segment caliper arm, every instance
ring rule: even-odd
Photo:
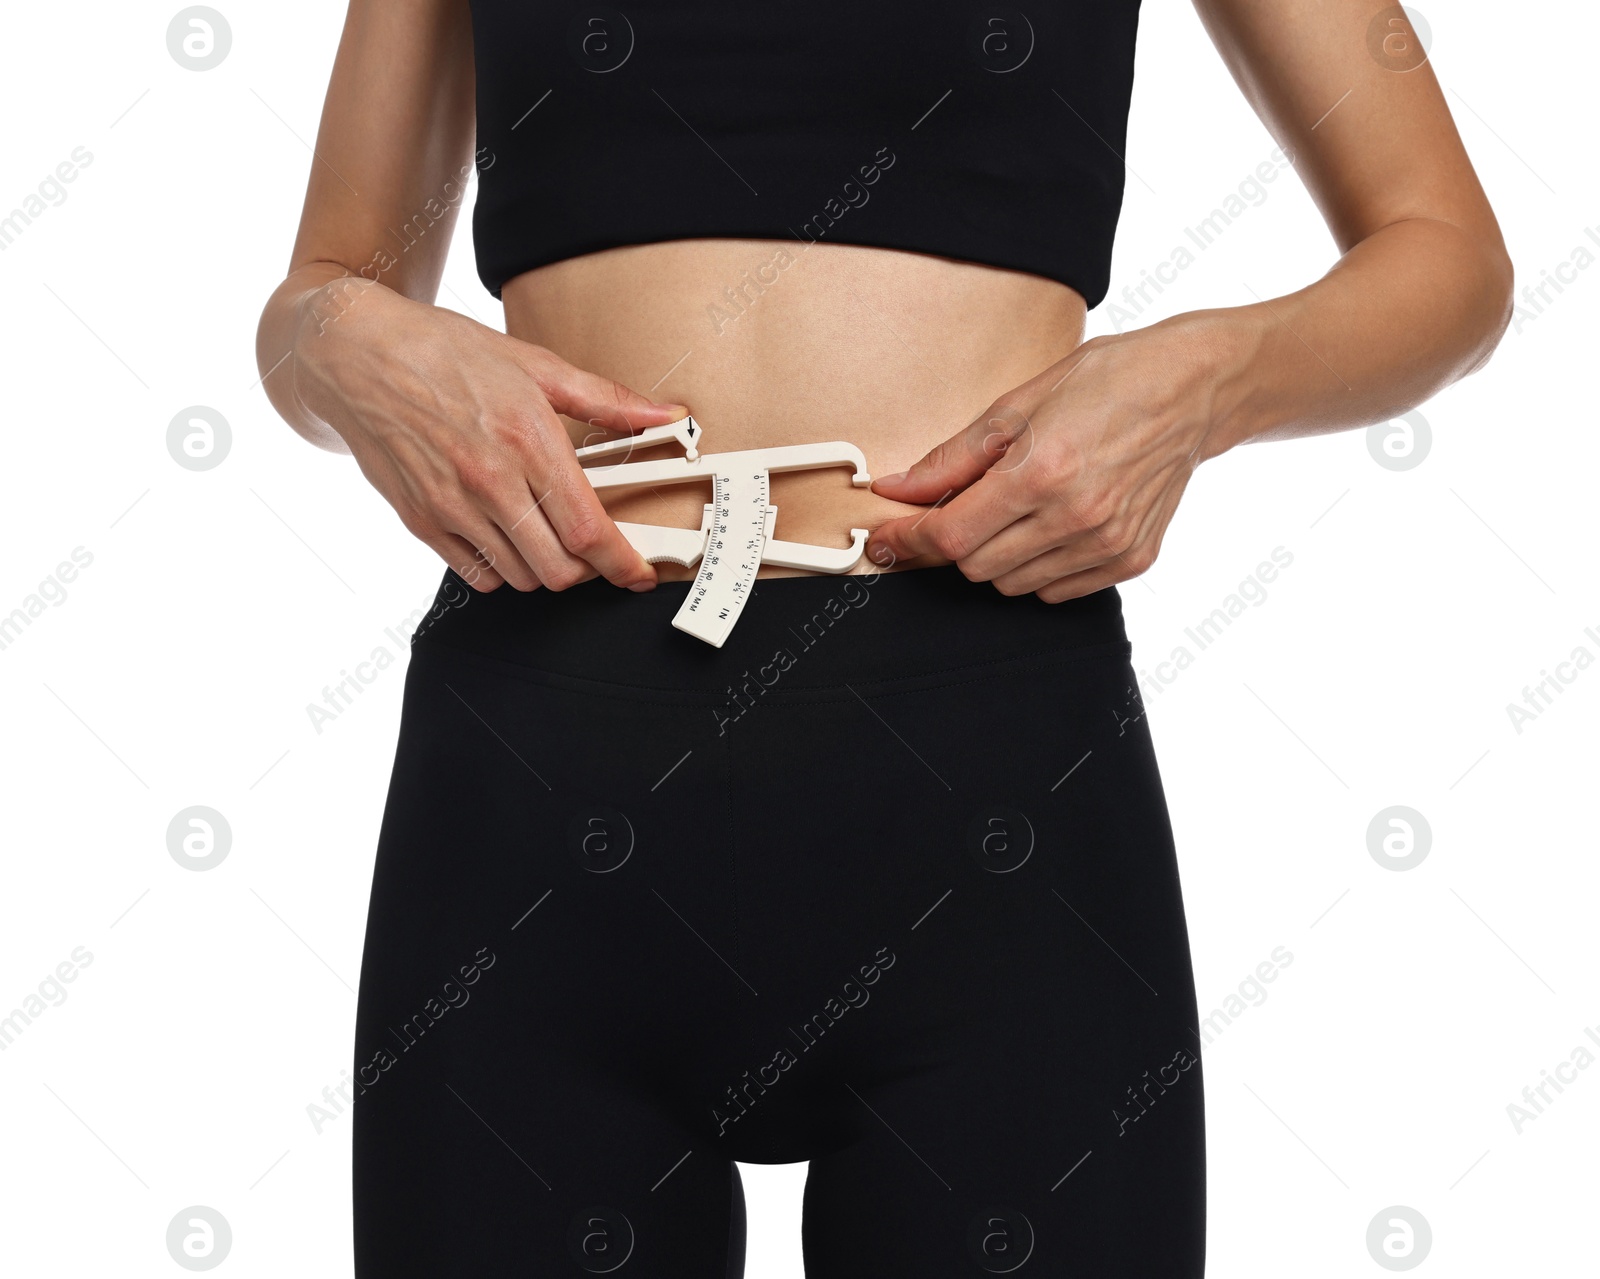
[[[859,562],[869,533],[867,529],[851,529],[852,545],[843,549],[777,540],[771,537],[778,509],[769,507],[766,538],[761,563],[834,574],[847,572]],[[697,530],[622,522],[616,526],[647,562],[670,562],[692,568],[704,553],[708,532],[704,524]]]
[[[858,446],[842,441],[788,445],[703,455],[697,451],[703,428],[691,417],[575,450],[579,459],[608,456],[674,441],[684,448],[686,456],[584,468],[585,474],[596,490],[706,480],[749,470],[763,470],[772,473],[841,465],[852,466],[852,486],[863,489],[871,483],[865,458]],[[859,562],[869,531],[851,528],[852,546],[843,549],[773,539],[777,508],[770,507],[767,516],[763,563],[830,573],[844,573]],[[617,526],[648,562],[668,561],[691,568],[702,556],[708,535],[711,510],[708,505],[700,530],[622,522]]]
[[[850,465],[853,469],[852,486],[865,489],[870,483],[865,457],[857,446],[840,440],[698,455],[694,458],[682,457],[585,468],[585,474],[596,489],[663,484],[712,479],[718,474],[726,475],[747,470],[764,470],[770,473],[816,468],[834,465]]]

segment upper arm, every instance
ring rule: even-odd
[[[1457,226],[1493,256],[1505,257],[1499,228],[1463,146],[1432,70],[1400,5],[1375,10],[1371,0],[1194,0],[1196,10],[1238,85],[1268,129],[1290,155],[1342,252],[1384,226],[1409,218],[1428,218]]]
[[[471,172],[474,125],[474,81],[471,20],[467,0],[350,0],[325,102],[290,271],[315,260],[336,263],[420,301],[434,301],[453,228]]]

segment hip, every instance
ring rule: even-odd
[[[668,1038],[710,987],[721,992],[691,1019],[707,1044],[759,1032],[743,1002],[751,989],[799,1006],[886,947],[913,960],[896,1015],[872,1021],[860,1048],[881,1065],[964,1025],[1049,1025],[1069,1040],[1091,1027],[1113,1028],[1141,1052],[1172,1051],[1173,1028],[1158,1009],[1192,1020],[1193,996],[1180,879],[1165,800],[1115,587],[1059,605],[999,594],[948,566],[869,579],[792,578],[761,583],[727,645],[716,650],[668,626],[679,584],[639,596],[593,581],[560,593],[457,595],[448,575],[440,600],[459,600],[417,633],[368,921],[374,980],[398,997],[490,926],[507,927],[553,890],[562,908],[541,916],[553,957],[588,954],[579,979],[527,992],[529,1024],[586,1026],[608,1061],[638,1055],[614,1040],[648,1023]],[[639,963],[639,956],[695,957],[704,946],[706,967],[687,994],[672,964]],[[584,1008],[634,1009],[594,1027]]]
[[[692,586],[688,581],[665,582],[647,594],[621,591],[598,578],[560,592],[475,591],[447,569],[432,606],[412,638],[413,657],[471,656],[497,666],[508,678],[603,696],[684,706],[712,704],[745,681],[776,701],[815,702],[820,696],[851,696],[847,689],[901,690],[997,680],[1024,688],[1074,681],[1071,673],[1081,662],[1105,663],[1132,684],[1131,651],[1116,587],[1050,605],[1031,594],[1005,597],[989,583],[969,581],[953,564],[908,571],[845,576],[811,575],[759,581],[728,639],[717,648],[674,629],[670,623]],[[1123,687],[1124,710],[1140,712],[1136,687]]]

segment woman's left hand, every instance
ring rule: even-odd
[[[1138,576],[1152,565],[1193,469],[1221,448],[1205,449],[1212,424],[1222,342],[1216,314],[1191,313],[1127,334],[1095,337],[1034,378],[1002,396],[976,421],[925,455],[907,472],[873,481],[872,490],[899,501],[938,505],[936,510],[888,521],[871,533],[866,555],[880,566],[926,555],[954,562],[972,581],[989,581],[1006,596],[1033,592],[1053,604]]]

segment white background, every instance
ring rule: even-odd
[[[315,1131],[305,1110],[347,1067],[372,858],[397,728],[403,660],[319,736],[304,707],[378,645],[404,655],[386,631],[429,601],[441,570],[345,459],[319,453],[277,419],[258,387],[252,339],[261,304],[286,269],[342,6],[219,2],[233,28],[232,53],[204,74],[179,67],[165,46],[173,5],[8,6],[0,55],[0,211],[17,204],[80,145],[93,162],[0,256],[6,423],[0,614],[20,605],[80,546],[93,561],[0,656],[4,806],[0,1013],[18,1005],[79,946],[93,959],[0,1056],[0,1248],[17,1276],[178,1274],[163,1241],[174,1213],[196,1203],[221,1211],[235,1234],[224,1274],[349,1274],[349,1115]],[[1600,656],[1590,497],[1597,458],[1593,376],[1600,269],[1590,269],[1505,339],[1490,366],[1423,406],[1432,448],[1408,471],[1379,466],[1363,432],[1241,448],[1201,468],[1148,577],[1123,587],[1136,664],[1150,671],[1280,545],[1294,561],[1191,667],[1145,688],[1179,843],[1202,1011],[1213,1009],[1280,945],[1294,961],[1205,1051],[1210,1169],[1210,1273],[1231,1276],[1379,1274],[1365,1235],[1379,1210],[1403,1204],[1427,1218],[1434,1240],[1424,1275],[1592,1274],[1600,1066],[1584,1070],[1519,1134],[1506,1110],[1600,1025],[1593,786],[1599,669],[1590,668],[1519,734],[1505,708],[1579,645]],[[1600,214],[1593,160],[1595,7],[1572,3],[1534,17],[1480,0],[1429,0],[1435,66],[1526,285],[1569,258]],[[1143,15],[1113,296],[1168,254],[1272,149],[1187,5],[1151,0]],[[1323,273],[1335,250],[1298,180],[1288,172],[1138,319],[1274,296]],[[750,1276],[797,1276],[802,1167],[744,1168],[751,1215]],[[212,406],[232,425],[232,450],[215,470],[190,472],[167,454],[167,424],[189,405]],[[234,840],[223,864],[196,874],[167,854],[167,823],[191,804],[223,812]],[[1425,815],[1432,851],[1411,871],[1381,867],[1367,849],[1368,822],[1394,804]],[[499,326],[500,310],[478,284],[463,223],[439,300]]]

